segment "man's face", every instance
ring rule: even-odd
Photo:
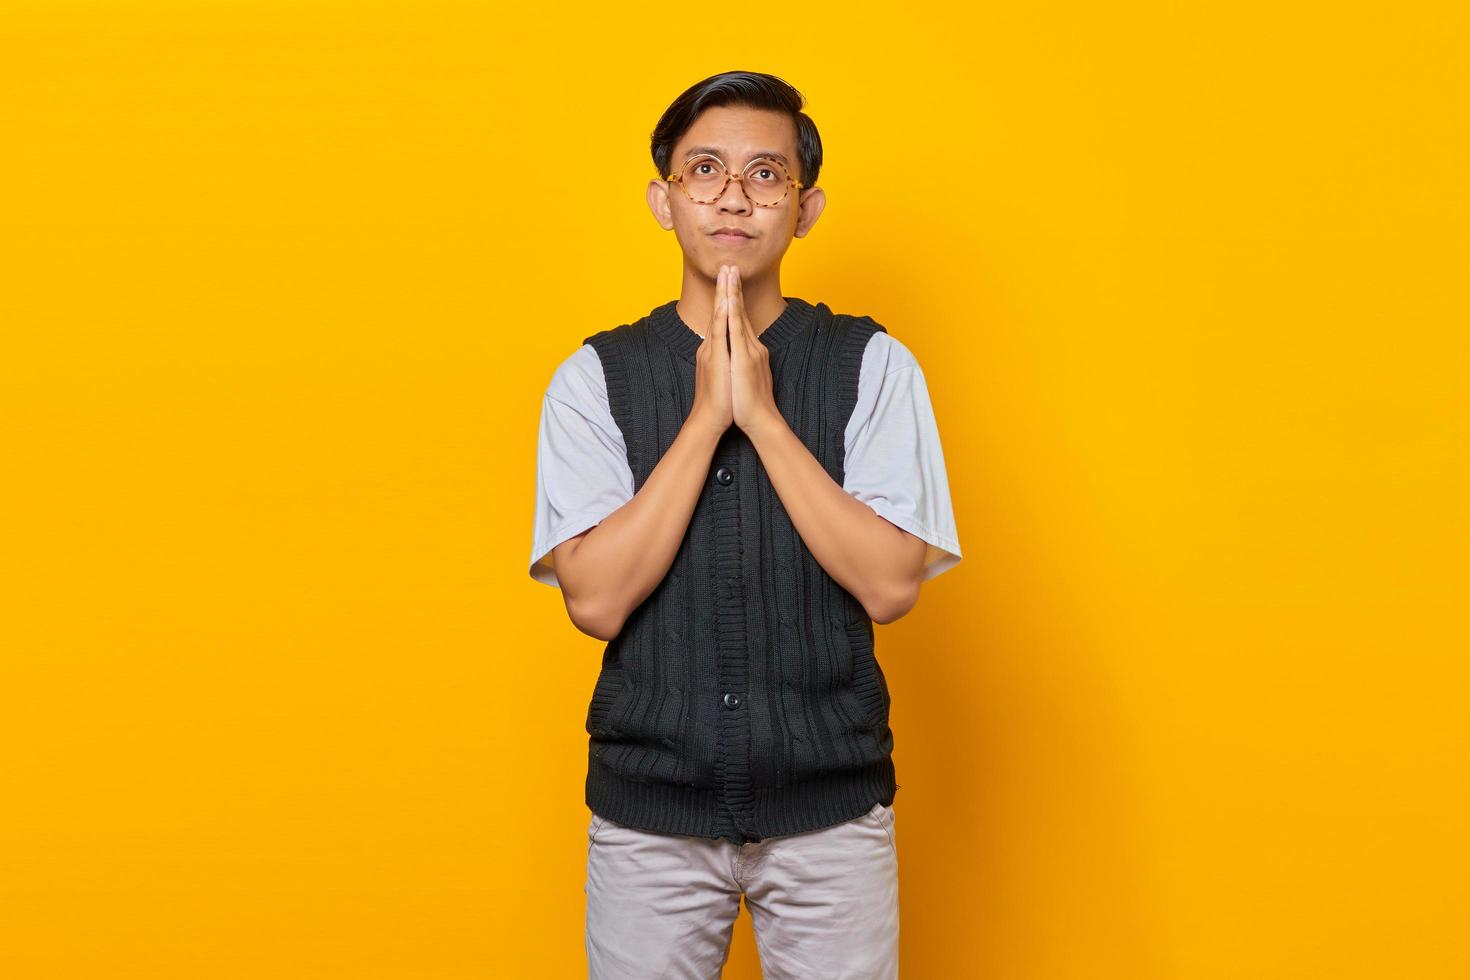
[[[648,200],[662,226],[674,230],[688,263],[713,281],[722,264],[738,265],[743,279],[752,279],[778,266],[794,235],[804,235],[820,210],[820,203],[809,200],[822,192],[813,188],[789,188],[785,198],[773,207],[756,206],[746,195],[739,181],[730,179],[720,197],[709,204],[692,201],[677,182],[652,181]],[[670,160],[670,173],[679,174],[690,157],[713,152],[731,173],[741,174],[752,160],[773,158],[785,164],[791,177],[802,181],[794,121],[787,115],[769,110],[716,106],[703,111],[674,147]],[[721,237],[715,233],[722,228],[739,229],[749,237]]]

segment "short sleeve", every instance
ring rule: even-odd
[[[591,345],[584,345],[556,369],[543,399],[537,446],[533,535],[529,572],[536,581],[560,588],[551,551],[559,544],[597,524],[633,497],[633,480],[623,437],[608,408],[605,383],[599,356]]]
[[[923,578],[927,581],[956,565],[962,557],[938,429],[923,371],[911,351],[884,331],[873,335],[864,351],[857,401],[845,434],[844,489],[884,518],[928,543]]]

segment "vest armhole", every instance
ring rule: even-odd
[[[628,424],[631,408],[631,396],[628,384],[628,374],[620,341],[627,334],[618,332],[624,328],[616,328],[601,331],[586,338],[583,343],[592,345],[598,356],[603,370],[610,415],[624,437],[630,467],[636,476],[635,442],[628,437]]]

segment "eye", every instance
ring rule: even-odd
[[[768,184],[779,184],[785,180],[785,170],[778,163],[763,161],[752,164],[748,172],[751,178],[759,183]]]

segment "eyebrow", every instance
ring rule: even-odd
[[[706,153],[722,157],[726,154],[721,148],[710,146],[696,146],[689,149],[686,153],[685,160],[696,155]],[[759,150],[752,155],[751,159],[772,158],[789,167],[789,160],[781,153],[771,150]]]

